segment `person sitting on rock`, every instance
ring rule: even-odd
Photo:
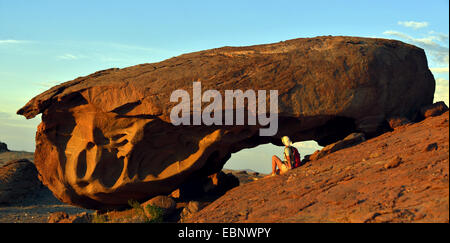
[[[296,148],[292,146],[292,142],[288,136],[283,136],[282,138],[282,142],[285,146],[284,151],[284,160],[279,159],[275,154],[272,158],[272,171],[271,176],[273,176],[279,174],[283,174],[287,172],[289,170],[297,167],[300,166],[300,156],[297,149]]]

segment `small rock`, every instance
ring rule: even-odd
[[[362,133],[352,133],[345,137],[345,138],[334,143],[328,145],[321,150],[320,151],[318,150],[311,155],[309,157],[310,160],[317,160],[327,155],[337,151],[340,150],[359,144],[365,141],[365,135]]]
[[[442,114],[447,111],[448,111],[448,108],[446,104],[442,101],[423,107],[420,112],[421,112],[422,117],[426,118],[431,117],[437,116]]]
[[[67,223],[89,223],[91,222],[91,218],[89,214],[86,212],[85,212],[75,215],[69,217],[69,222]]]
[[[247,174],[247,171],[245,170],[240,170],[242,171],[237,171],[236,174]]]
[[[254,176],[259,176],[260,173],[258,172],[250,172],[249,175]]]
[[[51,213],[48,218],[48,223],[58,223],[65,219],[68,219],[69,217],[69,215],[65,212],[53,212],[55,213]]]
[[[164,215],[168,215],[172,213],[175,210],[176,206],[176,202],[170,197],[160,195],[162,196],[157,196],[147,201],[140,205],[145,209],[146,209],[148,205],[151,205],[156,206],[163,209],[164,211]],[[144,210],[146,214],[148,214],[147,210]],[[152,215],[146,215],[150,217]]]
[[[414,220],[420,220],[424,218],[425,218],[426,214],[420,212],[416,214],[415,213]]]
[[[437,143],[430,143],[432,144],[428,144],[424,150],[424,151],[429,152],[435,150],[439,149],[438,148],[438,147]]]
[[[190,201],[187,206],[186,208],[190,211],[188,212],[194,213],[199,211],[200,207],[200,203],[197,201]]]
[[[402,159],[398,156],[396,156],[383,166],[387,169],[394,168],[400,165],[402,161]]]
[[[175,198],[180,198],[180,189],[177,189],[173,191],[170,195],[170,197]]]
[[[201,209],[201,206],[199,202],[197,201],[191,201],[186,205],[188,206],[184,207],[180,216],[181,216],[181,222],[182,222],[188,218],[190,217]]]
[[[393,129],[406,125],[413,123],[407,118],[405,117],[393,117],[388,120],[389,126]]]

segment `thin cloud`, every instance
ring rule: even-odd
[[[433,31],[429,31],[425,37],[421,38],[416,38],[410,35],[394,30],[390,30],[383,32],[383,34],[395,37],[406,42],[423,48],[427,54],[434,62],[435,67],[431,67],[430,69],[435,75],[442,74],[449,74],[449,49],[448,44],[449,38],[449,34],[440,33]],[[434,99],[435,102],[440,101],[444,101],[448,106],[449,102],[449,80],[442,78],[436,78],[436,87]],[[416,29],[428,26],[428,22],[419,22],[409,21],[407,22],[399,22],[399,24]]]
[[[417,29],[426,27],[430,24],[428,22],[424,22],[408,21],[399,21],[398,24],[409,28]]]
[[[47,82],[32,82],[32,84],[38,86],[42,88],[46,88],[46,89],[50,88],[59,84],[60,82],[53,81],[49,81]]]
[[[428,32],[431,37],[437,41],[444,42],[448,43],[449,41],[449,36],[448,34],[440,33],[434,31],[430,31]]]
[[[8,39],[4,40],[0,40],[0,45],[5,44],[17,44],[28,43],[31,41],[19,40]]]
[[[75,60],[80,59],[85,57],[81,55],[65,54],[57,57],[59,58],[57,59],[68,60]]]
[[[0,111],[0,119],[5,118],[9,118],[10,116],[10,114],[9,113]]]
[[[171,50],[168,50],[161,48],[150,47],[128,44],[109,42],[90,42],[90,44],[96,45],[100,45],[104,47],[108,47],[119,51],[134,51],[151,53],[156,54],[167,54],[172,55],[177,54],[179,53]]]
[[[411,36],[401,32],[392,30],[384,31],[383,34],[396,37],[404,40],[409,43],[416,45],[422,48],[436,61],[438,65],[449,66],[449,47],[444,46],[437,42],[437,37],[433,35],[422,38],[415,38]]]

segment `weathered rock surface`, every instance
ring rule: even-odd
[[[390,119],[389,118],[388,124],[389,122],[389,126],[393,129],[397,129],[396,128],[410,124],[414,123],[408,119],[404,117],[394,117]]]
[[[54,212],[49,215],[47,223],[91,223],[92,217],[91,215],[86,212],[81,213],[74,215],[70,215],[65,212]]]
[[[36,139],[35,163],[43,181],[61,201],[89,208],[106,208],[126,205],[129,199],[144,201],[157,195],[168,194],[190,178],[209,175],[219,171],[233,152],[270,142],[279,145],[281,136],[289,134],[293,141],[315,140],[322,145],[332,144],[353,132],[363,132],[369,137],[379,133],[389,126],[386,119],[393,117],[405,117],[413,121],[421,107],[432,104],[435,86],[435,81],[427,65],[427,61],[423,50],[414,46],[392,40],[349,37],[319,37],[291,40],[274,44],[245,47],[227,47],[186,54],[157,63],[139,65],[126,68],[105,70],[58,85],[32,99],[17,113],[31,118],[42,112],[42,122],[38,128]],[[279,131],[274,137],[259,137],[259,126],[175,126],[170,123],[170,111],[177,103],[170,103],[170,94],[177,89],[187,90],[192,95],[192,81],[201,81],[203,90],[215,89],[223,94],[224,90],[278,90]]]
[[[180,216],[180,221],[178,221],[182,223],[185,222],[202,208],[202,204],[200,202],[196,201],[190,201],[183,209]]]
[[[244,222],[358,222],[430,222],[449,223],[449,111],[440,116],[431,117],[421,122],[402,127],[352,147],[340,150],[282,175],[263,179],[237,187],[229,191],[223,196],[186,220],[187,223],[198,222]],[[427,147],[434,148],[424,151]]]
[[[0,203],[5,204],[10,204],[19,202],[26,197],[33,196],[35,192],[39,190],[42,186],[41,182],[38,179],[38,173],[33,163],[25,159],[11,161],[0,167]]]
[[[317,151],[311,155],[306,159],[310,160],[316,160],[321,158],[329,154],[348,147],[356,145],[366,140],[364,134],[360,133],[352,133],[343,139],[336,142],[332,144],[328,145],[322,149]]]
[[[441,101],[430,105],[422,107],[420,112],[421,112],[422,117],[426,118],[429,117],[434,116],[438,116],[448,111],[448,106],[442,101]]]

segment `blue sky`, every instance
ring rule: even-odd
[[[276,42],[289,39],[325,35],[345,35],[396,39],[422,47],[426,51],[430,67],[437,81],[436,100],[444,100],[448,105],[449,55],[449,0],[415,1],[337,1],[258,1],[254,0],[226,1],[76,1],[12,1],[0,0],[0,141],[6,142],[11,149],[34,151],[34,136],[40,117],[28,121],[16,115],[16,111],[34,96],[59,83],[111,67],[125,67],[142,63],[157,62],[183,53],[225,46],[240,46]],[[280,154],[280,149],[270,145],[263,146],[234,155],[228,165],[233,166],[237,165],[267,171],[270,166],[270,159],[267,165],[257,164],[256,151],[264,151],[269,154],[273,153]],[[303,154],[308,154],[316,148],[313,143],[297,143]]]

